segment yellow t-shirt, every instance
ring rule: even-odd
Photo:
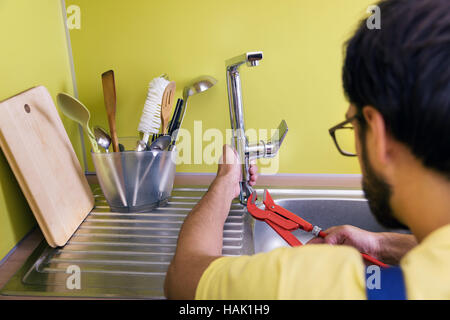
[[[352,299],[366,299],[365,272],[365,267],[359,252],[353,248],[346,246],[333,246],[320,244],[289,248],[279,248],[267,253],[256,254],[251,256],[231,257],[222,257],[212,262],[201,277],[196,293],[196,299]],[[429,235],[417,246],[405,255],[400,263],[404,276],[408,299],[450,299],[450,224],[436,230]]]

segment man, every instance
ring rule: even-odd
[[[238,257],[221,257],[223,226],[232,200],[239,192],[240,166],[231,163],[236,160],[234,152],[228,147],[224,147],[224,164],[220,164],[216,178],[203,198],[188,216],[181,230],[177,250],[167,275],[165,289],[168,298],[229,299],[366,299],[365,265],[358,251],[363,251],[392,265],[399,262],[408,299],[450,299],[450,0],[387,0],[379,3],[382,21],[380,30],[368,30],[364,20],[348,43],[343,70],[344,90],[351,104],[346,114],[347,120],[329,130],[332,134],[344,127],[353,126],[357,152],[363,176],[363,189],[373,213],[379,222],[388,227],[406,227],[414,234],[372,233],[348,226],[330,228],[326,238],[311,240],[316,244],[293,248],[280,248],[267,253]],[[349,152],[335,139],[339,151],[346,155],[354,155]],[[256,181],[256,167],[251,168],[251,184]],[[345,244],[336,247],[329,244]]]

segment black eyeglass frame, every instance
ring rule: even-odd
[[[342,155],[350,157],[354,157],[358,155],[356,154],[355,154],[347,152],[340,147],[338,142],[337,141],[335,133],[338,129],[349,128],[344,126],[352,122],[353,120],[362,118],[362,114],[355,114],[354,116],[340,123],[329,129],[329,133],[331,136],[337,149]]]

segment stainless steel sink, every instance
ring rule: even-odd
[[[363,192],[356,190],[272,190],[271,194],[277,204],[285,208],[314,225],[317,225],[324,230],[333,226],[349,224],[369,231],[378,232],[406,232],[401,230],[388,229],[380,225],[375,219],[371,213],[367,202],[363,197]],[[253,232],[255,252],[266,252],[276,248],[288,245],[272,228],[265,223],[260,221],[255,221],[253,227]],[[292,233],[304,244],[313,238],[312,234],[301,230],[297,230]]]
[[[163,298],[163,285],[166,271],[175,251],[179,231],[184,219],[208,189],[199,187],[175,188],[166,206],[155,209],[150,212],[130,213],[112,213],[99,189],[95,190],[96,206],[64,247],[50,248],[44,240],[27,260],[24,265],[0,291],[4,295],[69,297],[120,298]],[[277,203],[313,223],[325,228],[335,225],[350,224],[372,231],[386,231],[371,216],[361,191],[346,189],[270,189],[271,194]],[[267,251],[287,244],[265,223],[253,220],[236,198],[232,205],[223,232],[223,254],[233,256],[244,255]],[[72,265],[78,266],[81,271],[81,289],[70,289],[65,285],[68,278],[67,268]],[[301,231],[294,232],[302,242],[308,241],[312,236]]]

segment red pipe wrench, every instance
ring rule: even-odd
[[[267,189],[264,192],[264,197],[263,202],[265,206],[264,210],[258,208],[255,202],[257,197],[255,190],[249,197],[247,203],[247,207],[248,211],[254,218],[265,222],[275,231],[291,246],[299,246],[303,245],[292,233],[293,230],[301,229],[307,232],[311,232],[314,236],[324,238],[328,235],[319,227],[314,226],[308,222],[286,209],[278,205],[274,202]],[[364,253],[361,253],[363,258],[367,261],[378,266],[388,268],[388,265]]]

